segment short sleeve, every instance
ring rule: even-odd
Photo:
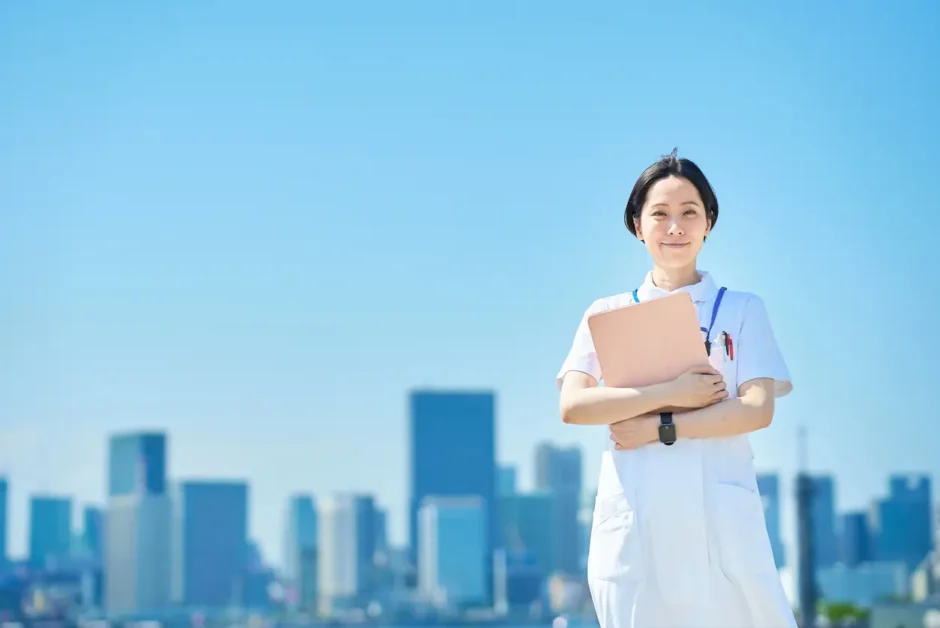
[[[787,366],[776,342],[764,303],[759,297],[751,295],[745,305],[740,333],[734,348],[737,355],[737,381],[739,385],[756,378],[771,378],[775,380],[775,396],[780,397],[787,395],[792,391],[792,383]]]
[[[577,329],[570,349],[556,377],[556,384],[559,389],[566,374],[572,371],[578,371],[590,375],[599,381],[601,377],[600,367],[587,319],[594,313],[596,303],[586,310]]]

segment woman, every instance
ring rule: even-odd
[[[624,217],[627,229],[645,244],[653,265],[641,287],[595,301],[586,311],[558,377],[561,415],[565,423],[609,426],[611,447],[603,454],[588,557],[588,580],[594,604],[602,628],[730,628],[787,628],[797,626],[775,568],[747,434],[771,425],[775,398],[791,392],[788,370],[777,346],[763,302],[753,294],[719,288],[710,275],[697,269],[696,258],[718,218],[718,201],[707,179],[692,161],[677,158],[675,151],[644,170],[630,194]],[[587,321],[591,314],[678,292],[689,292],[697,310],[711,365],[690,370],[671,382],[637,389],[597,387],[602,377]],[[658,408],[681,407],[689,411],[659,414]]]

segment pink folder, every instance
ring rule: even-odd
[[[593,339],[605,386],[635,388],[672,380],[693,366],[709,364],[695,308],[689,293],[679,292],[667,296],[595,314],[588,318],[588,325]]]

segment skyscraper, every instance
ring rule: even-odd
[[[71,548],[71,524],[72,504],[70,498],[47,496],[33,496],[30,501],[29,550],[29,561],[32,567],[40,569],[55,567],[56,563],[67,560],[70,556]]]
[[[555,536],[552,569],[575,575],[580,573],[579,525],[578,520],[582,483],[582,462],[581,451],[578,447],[561,448],[545,443],[537,447],[535,455],[535,468],[536,490],[550,492],[553,496],[554,511],[553,518],[553,525]]]
[[[95,561],[95,564],[100,567],[103,559],[104,551],[105,532],[104,527],[104,513],[100,508],[92,506],[86,506],[83,513],[82,545],[90,558]]]
[[[530,494],[517,494],[500,497],[499,515],[500,519],[500,532],[499,545],[507,550],[512,556],[525,554],[530,557],[532,564],[543,576],[547,576],[556,564],[555,557],[557,535],[555,533],[555,496],[549,492]]]
[[[321,611],[328,613],[340,608],[361,607],[373,592],[376,531],[375,501],[369,496],[343,494],[329,497],[320,501],[318,546],[319,560],[318,586]]]
[[[842,563],[848,567],[854,567],[872,560],[873,558],[871,543],[872,538],[868,513],[864,512],[850,512],[843,515],[842,520],[840,540]]]
[[[814,536],[813,534],[814,544],[813,551],[815,568],[819,569],[833,566],[838,561],[839,547],[836,531],[835,480],[831,475],[812,476],[813,487],[812,498]]]
[[[173,525],[173,600],[184,605],[220,608],[241,602],[243,584],[247,566],[248,532],[248,487],[245,482],[187,481],[181,483],[174,492]]]
[[[498,475],[498,493],[499,497],[508,496],[515,494],[517,490],[517,470],[515,466],[500,466],[497,471]]]
[[[779,478],[777,474],[760,474],[757,478],[758,489],[762,499],[768,536],[772,546],[775,563],[778,569],[784,567],[785,561],[785,552],[781,537],[780,495],[779,490]]]
[[[7,550],[8,509],[8,482],[5,477],[0,476],[0,573],[2,573],[8,559]]]
[[[932,520],[932,499],[930,478],[925,475],[899,475],[889,477],[889,496],[877,503],[877,519],[876,552],[878,561],[904,561],[912,571],[933,547]]]
[[[457,609],[481,604],[490,598],[487,589],[492,560],[488,555],[486,510],[482,497],[428,497],[423,500],[418,515],[419,528],[418,581],[419,590],[426,601],[443,608]]]
[[[410,497],[409,518],[410,552],[412,565],[416,559],[418,540],[417,512],[423,499],[429,496],[480,497],[486,510],[487,525],[488,593],[492,593],[492,555],[498,533],[498,516],[495,496],[497,487],[495,449],[495,395],[491,392],[414,391],[410,397]]]
[[[317,597],[317,572],[318,518],[314,500],[311,495],[297,494],[291,496],[288,501],[284,547],[285,578],[293,591],[292,598],[300,607],[315,610]]]
[[[112,436],[109,446],[108,509],[106,531],[105,606],[110,613],[157,612],[167,607],[171,597],[171,516],[170,499],[166,489],[166,435],[162,433],[131,433]]]

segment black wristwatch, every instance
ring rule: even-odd
[[[676,441],[676,427],[673,421],[673,412],[662,412],[660,415],[659,436],[660,442],[668,446],[674,444]]]

